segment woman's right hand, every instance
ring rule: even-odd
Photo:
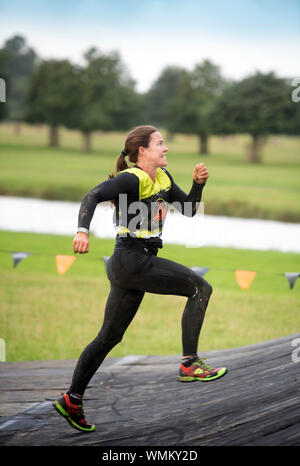
[[[89,238],[87,234],[83,232],[78,232],[74,238],[73,241],[73,247],[74,253],[78,253],[83,254],[88,253],[89,249]]]

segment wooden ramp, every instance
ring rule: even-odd
[[[96,431],[90,434],[83,434],[72,429],[53,409],[51,402],[68,388],[76,361],[42,361],[0,364],[0,445],[29,446],[65,446],[69,445],[112,446],[179,446],[261,445],[300,445],[300,361],[300,333],[260,344],[226,350],[209,352],[204,355],[212,366],[226,365],[228,372],[222,379],[207,383],[181,383],[176,380],[180,356],[130,356],[118,359],[112,358],[107,359],[92,380],[86,393],[85,412],[88,420],[96,424]]]

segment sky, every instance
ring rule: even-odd
[[[189,70],[207,58],[219,66],[223,76],[232,79],[241,79],[257,71],[266,72],[274,71],[279,77],[300,77],[300,0],[152,0],[0,0],[0,47],[9,38],[16,34],[24,36],[29,46],[33,47],[42,58],[67,58],[76,63],[82,63],[84,52],[93,46],[105,53],[117,50],[140,92],[146,92],[166,66],[178,66]]]

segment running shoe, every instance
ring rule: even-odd
[[[209,366],[203,362],[205,358],[194,361],[190,366],[186,367],[183,363],[182,365],[181,363],[179,372],[178,381],[183,382],[188,382],[199,381],[206,382],[214,380],[219,378],[226,374],[227,370],[225,367],[222,367],[214,369]]]
[[[75,404],[70,401],[69,393],[65,393],[64,396],[54,402],[53,405],[57,412],[65,418],[69,423],[72,427],[80,431],[87,432],[91,432],[95,430],[95,426],[87,423],[84,416],[84,412],[81,404]]]

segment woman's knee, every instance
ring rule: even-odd
[[[206,281],[204,288],[203,294],[209,298],[210,298],[211,294],[212,294],[213,290],[212,286],[207,282]]]
[[[194,296],[196,295],[200,296],[204,297],[203,296],[207,298],[207,300],[209,299],[213,291],[213,289],[211,285],[204,279],[201,277],[197,277],[197,280],[195,284],[195,288],[196,288]]]

